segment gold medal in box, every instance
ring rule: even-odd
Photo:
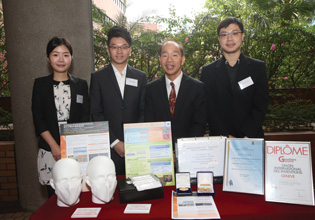
[[[177,195],[179,196],[183,196],[192,195],[192,191],[190,185],[190,173],[188,172],[183,172],[181,173],[176,173],[176,187]]]
[[[201,172],[197,172],[197,194],[200,196],[205,196],[214,195],[213,180],[213,172],[209,171],[199,171]]]
[[[182,187],[178,189],[181,191],[188,191],[190,189],[187,187]]]

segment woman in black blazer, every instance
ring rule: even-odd
[[[89,107],[88,86],[86,80],[75,77],[68,73],[68,69],[70,68],[72,59],[72,48],[69,42],[63,38],[55,37],[49,41],[46,49],[47,59],[53,70],[53,74],[35,79],[32,98],[32,111],[36,134],[39,138],[39,150],[37,164],[38,162],[38,174],[40,183],[47,186],[48,194],[50,196],[54,194],[54,190],[50,186],[49,180],[52,179],[52,168],[55,162],[61,158],[59,126],[62,123],[66,123],[89,122]]]

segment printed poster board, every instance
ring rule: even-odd
[[[104,121],[105,122],[96,122],[78,123],[62,124],[60,125],[61,145],[61,158],[72,158],[78,161],[80,165],[81,169],[82,175],[86,175],[86,168],[89,161],[93,158],[97,156],[106,156],[111,158],[110,151],[109,133],[108,122]]]
[[[173,151],[171,129],[171,122],[167,121],[165,122],[139,123],[124,124],[125,159],[126,171],[126,178],[136,176],[145,175],[150,173],[154,174],[159,178],[161,182],[167,186],[175,185]]]

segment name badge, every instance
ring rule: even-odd
[[[248,77],[238,82],[239,85],[241,90],[242,90],[254,84],[254,83],[251,77]]]
[[[127,78],[126,79],[126,85],[137,87],[138,87],[138,80],[137,79]]]
[[[83,104],[83,96],[78,94],[77,93],[76,102],[82,104]]]

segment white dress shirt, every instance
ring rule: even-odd
[[[125,67],[122,71],[122,73],[121,73],[117,70],[113,64],[111,64],[113,68],[116,78],[121,94],[123,100],[124,98],[124,93],[126,77],[127,65]],[[121,140],[117,139],[109,146],[112,148]]]
[[[113,64],[111,64],[113,68],[119,87],[122,97],[123,100],[124,96],[124,92],[125,86],[126,77],[127,65],[125,67],[122,71],[122,73],[121,73],[117,70]]]

